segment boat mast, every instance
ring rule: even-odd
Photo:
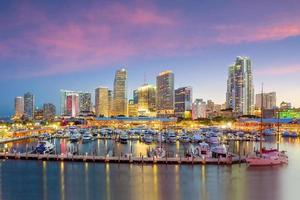
[[[279,151],[279,141],[280,127],[280,111],[278,107],[278,109],[277,113],[278,111],[277,115],[278,119],[277,124],[277,130],[278,128],[277,132],[277,136],[276,141],[277,139],[276,143],[277,141],[277,151]]]
[[[261,119],[260,123],[261,121],[260,126],[260,156],[262,156],[262,143],[263,135],[262,131],[263,127],[263,83],[262,83],[261,98]]]

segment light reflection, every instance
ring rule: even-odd
[[[48,197],[47,192],[47,162],[45,161],[44,160],[42,164],[43,166],[43,177],[42,175],[43,181],[43,199],[47,199],[47,195]]]
[[[154,199],[157,200],[158,198],[158,187],[159,189],[158,184],[158,166],[155,164],[154,163],[152,170],[153,168],[153,183],[154,195]]]
[[[66,199],[65,198],[65,181],[64,177],[65,179],[64,174],[65,174],[64,167],[64,162],[60,162],[60,191],[61,195],[60,196],[62,200]]]
[[[107,163],[105,166],[106,174],[105,172],[106,178],[106,199],[108,200],[112,199],[111,198],[110,194],[111,196],[110,186],[111,188],[110,183],[110,165]]]

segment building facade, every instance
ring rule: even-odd
[[[43,118],[46,120],[54,120],[56,113],[56,108],[54,104],[50,103],[45,103],[43,106]]]
[[[192,106],[192,88],[190,87],[182,87],[175,90],[175,115],[176,117],[187,118],[191,118]]]
[[[24,114],[26,118],[28,118],[33,119],[34,117],[35,103],[35,99],[33,94],[29,92],[28,92],[24,94]]]
[[[139,113],[138,115],[138,104],[134,103],[134,100],[132,99],[130,99],[128,103],[128,116],[131,117],[138,117]]]
[[[109,115],[109,92],[108,88],[104,87],[100,87],[95,90],[95,111],[96,117],[108,117]]]
[[[92,109],[92,95],[91,93],[83,92],[79,92],[79,110],[80,114],[86,114],[91,113]]]
[[[16,97],[15,98],[15,114],[14,116],[19,119],[20,118],[23,116],[24,112],[24,98],[20,96]]]
[[[113,115],[116,116],[127,116],[127,72],[125,69],[121,69],[116,72],[114,81],[113,100]]]
[[[239,56],[236,60],[235,64],[229,67],[229,71],[228,75],[227,86],[226,100],[227,108],[232,108],[234,112],[240,115],[249,115],[253,113],[254,107],[254,92],[251,61],[249,58]]]
[[[156,79],[156,88],[157,92],[156,103],[157,117],[170,117],[174,116],[174,76],[173,72],[168,70],[169,71],[164,71],[159,74]]]
[[[139,87],[137,91],[138,101],[137,106],[138,104],[138,115],[141,116],[145,116],[152,117],[156,116],[156,88],[154,85],[146,84],[140,87]]]
[[[62,90],[60,91],[61,95],[61,106],[60,104],[61,111],[61,115],[63,116],[76,117],[78,116],[80,112],[79,103],[79,94],[80,92],[64,90]]]
[[[207,106],[205,101],[202,100],[204,99],[195,99],[195,100],[192,106],[192,119],[205,118],[207,118],[206,109],[207,111]]]
[[[269,93],[263,93],[263,104],[261,102],[262,98],[262,94],[256,94],[256,99],[255,108],[260,109],[262,104],[264,109],[274,109],[276,106],[276,92],[271,92]]]

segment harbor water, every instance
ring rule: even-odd
[[[239,200],[243,199],[290,200],[297,199],[300,182],[300,139],[286,139],[282,138],[280,142],[280,148],[288,151],[289,159],[289,165],[280,167],[249,167],[245,164],[238,164],[230,166],[206,165],[164,165],[117,164],[47,161],[12,160],[0,160],[0,199],[108,199],[206,199],[222,199]],[[88,143],[79,143],[78,147],[81,154],[91,154],[104,155],[112,148],[115,154],[125,154],[131,152],[135,155],[146,155],[147,149],[155,147],[155,143],[148,145],[138,141],[129,141],[126,145],[110,140],[95,140]],[[6,148],[11,151],[24,152],[37,144],[35,138],[1,145],[0,149]],[[259,146],[256,142],[233,142],[229,145],[232,152],[246,154]],[[171,156],[184,156],[185,152],[193,143],[178,143],[172,144],[163,144]],[[69,141],[65,139],[54,139],[57,153],[66,153]],[[267,138],[266,146],[276,147],[275,138]]]

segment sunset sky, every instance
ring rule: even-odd
[[[236,57],[240,55],[250,57],[252,61],[255,89],[256,93],[260,91],[260,83],[264,81],[265,91],[277,91],[278,103],[284,100],[292,103],[293,106],[300,107],[300,1],[294,0],[253,0],[249,1],[233,0],[198,0],[190,1],[176,0],[164,1],[160,0],[154,1],[63,1],[59,0],[39,1],[27,1],[7,0],[0,2],[0,88],[1,92],[0,101],[0,116],[6,116],[14,113],[14,96],[22,96],[25,92],[30,91],[35,94],[37,107],[46,102],[54,103],[59,109],[59,90],[64,89],[94,92],[96,86],[107,86],[112,88],[115,70],[125,67],[128,71],[128,96],[132,97],[132,90],[146,82],[155,84],[155,77],[160,71],[168,69],[173,70],[175,74],[175,87],[186,86],[192,86],[194,91],[194,98],[211,99],[217,103],[225,103],[226,82],[228,66],[234,62]]]

